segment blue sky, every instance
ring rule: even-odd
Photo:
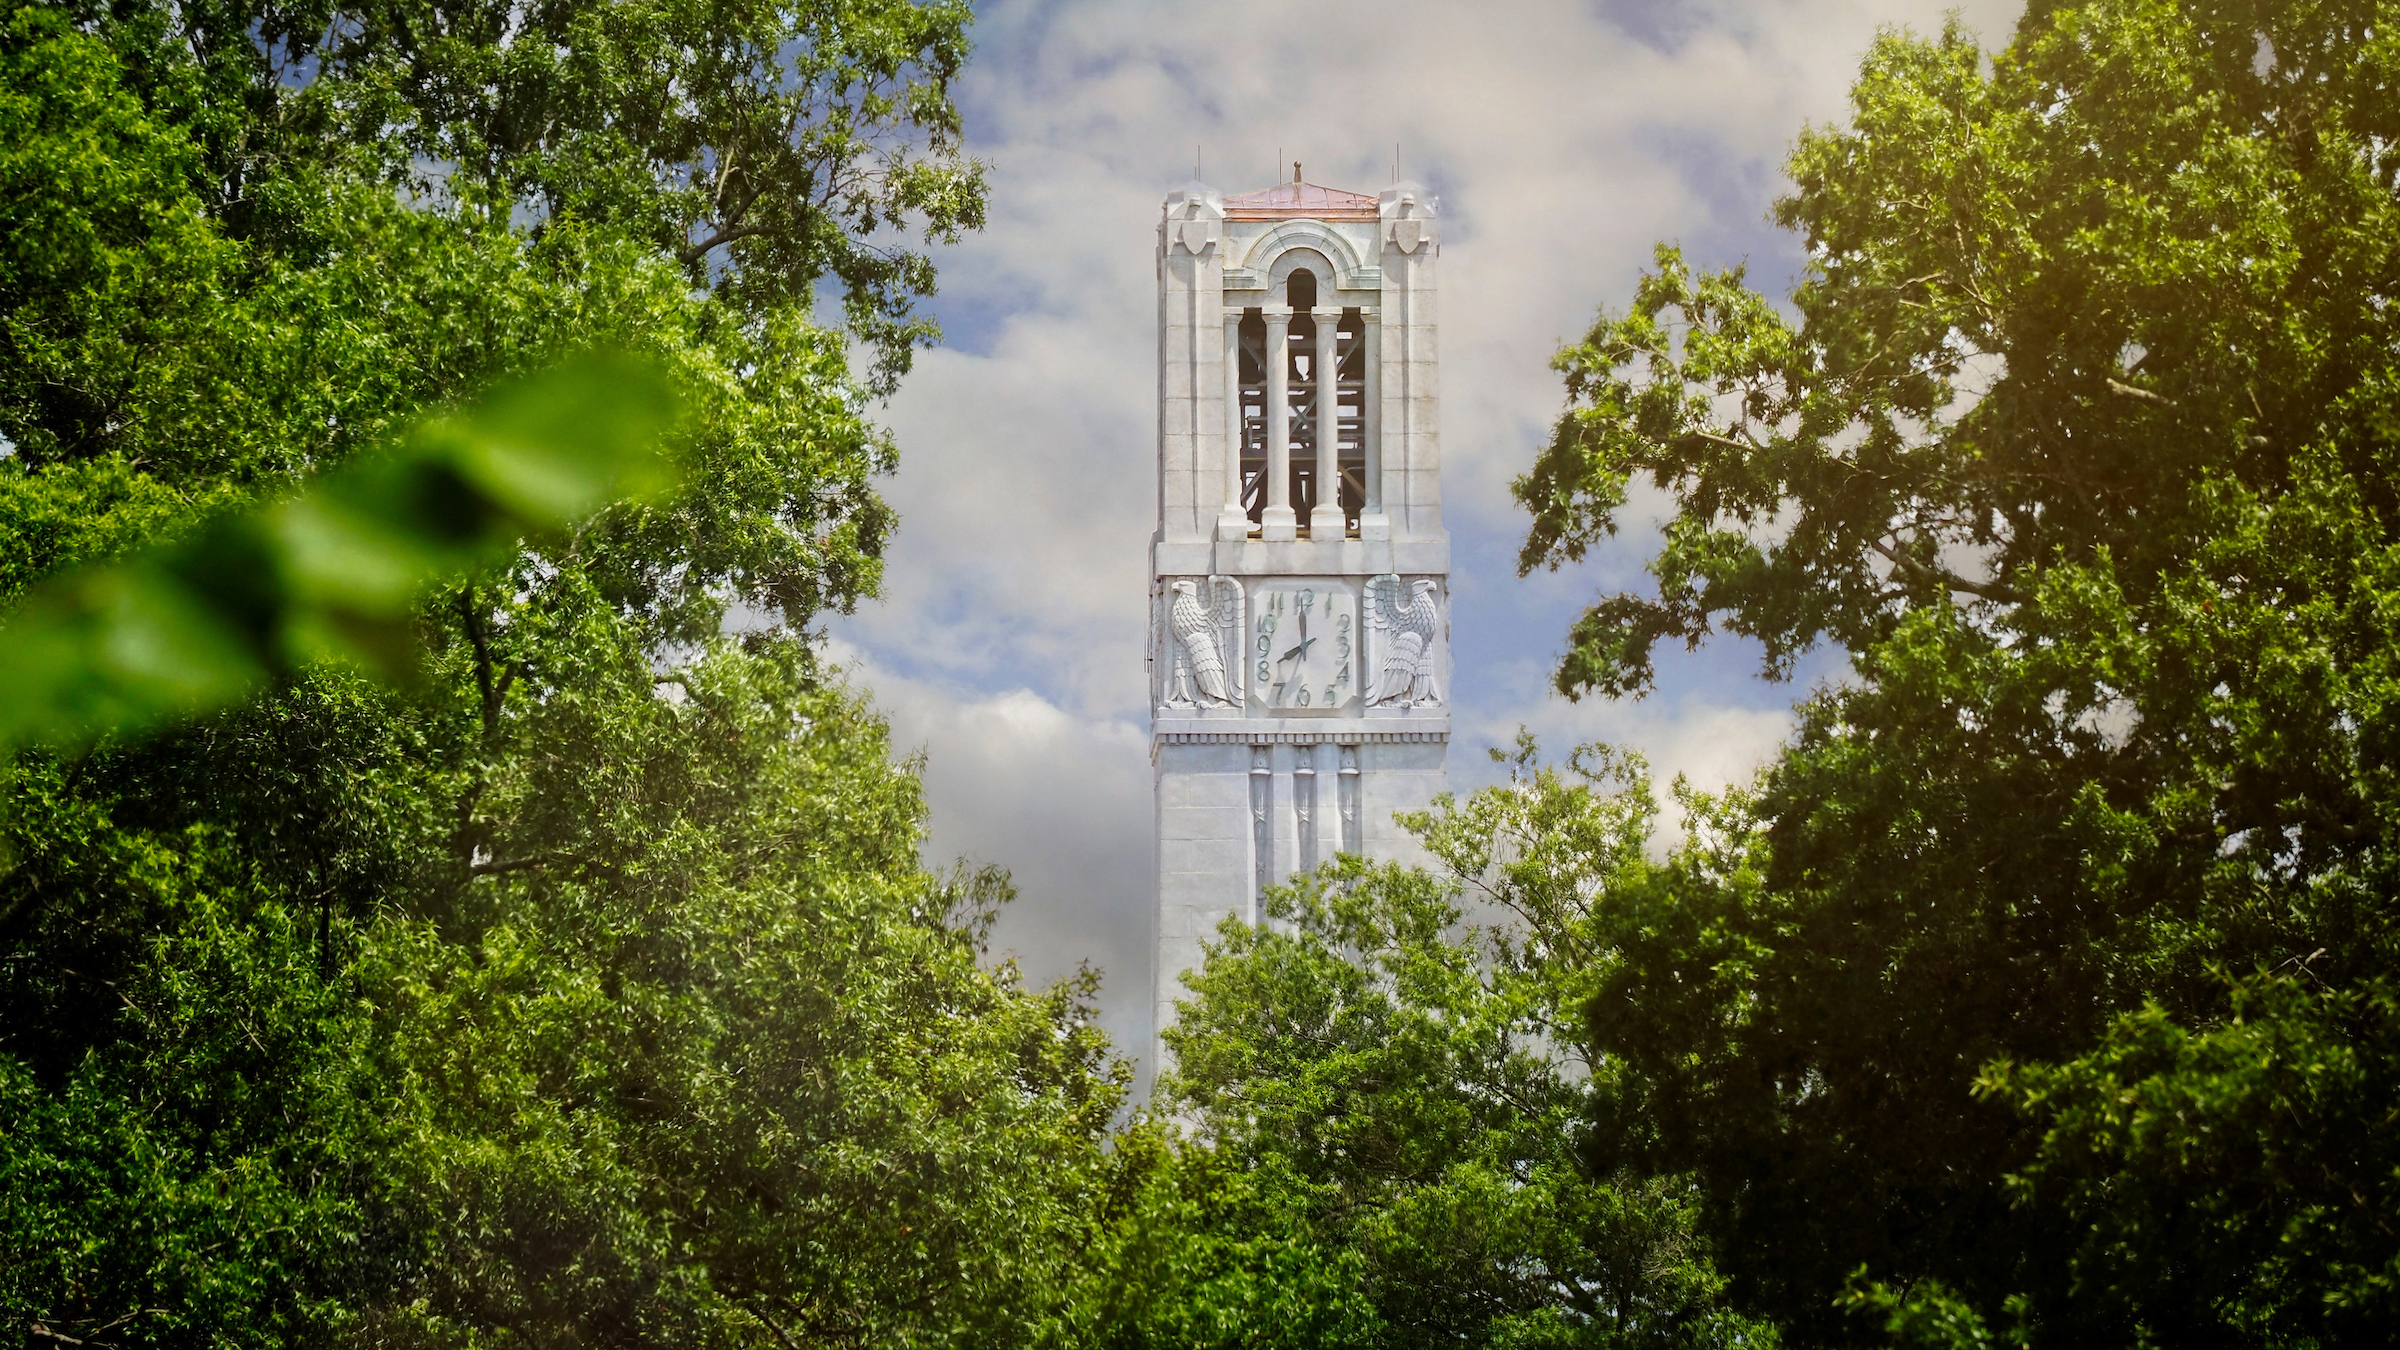
[[[940,256],[945,346],[928,353],[885,413],[903,457],[886,493],[902,513],[884,599],[833,625],[832,649],[927,762],[932,862],[962,857],[1009,866],[1021,891],[996,940],[1042,980],[1089,961],[1105,972],[1104,1023],[1128,1050],[1147,1044],[1151,789],[1145,719],[1146,544],[1155,519],[1154,229],[1163,192],[1191,177],[1196,146],[1209,182],[1228,192],[1265,186],[1302,159],[1310,181],[1370,191],[1389,181],[1395,142],[1405,171],[1441,194],[1445,516],[1453,538],[1454,786],[1465,791],[1493,776],[1485,751],[1527,725],[1551,748],[1602,738],[1643,750],[1658,772],[1716,785],[1749,775],[1786,733],[1792,699],[1842,667],[1825,653],[1791,686],[1760,682],[1756,649],[1735,641],[1661,655],[1659,692],[1639,702],[1566,704],[1547,685],[1568,624],[1596,594],[1639,585],[1650,536],[1640,521],[1578,569],[1519,580],[1513,566],[1524,523],[1506,496],[1561,407],[1549,356],[1604,304],[1622,308],[1656,240],[1674,241],[1704,267],[1747,263],[1754,283],[1780,294],[1800,262],[1795,242],[1765,220],[1792,140],[1804,124],[1839,121],[1858,60],[1880,25],[1937,31],[1948,6],[1916,0],[1759,0],[1746,4],[1516,0],[1503,4],[1001,0],[979,10],[978,50],[961,91],[970,149],[993,171],[990,228]],[[2003,40],[2018,6],[1990,0],[1960,10],[1989,46]]]

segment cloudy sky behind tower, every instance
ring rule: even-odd
[[[1195,174],[1229,194],[1270,185],[1300,159],[1310,182],[1374,192],[1400,171],[1439,194],[1445,222],[1440,271],[1445,516],[1453,539],[1454,785],[1465,791],[1493,776],[1485,751],[1529,726],[1550,749],[1599,738],[1644,750],[1658,772],[1713,785],[1747,775],[1785,735],[1792,698],[1839,665],[1822,658],[1796,687],[1759,681],[1756,650],[1725,640],[1695,655],[1662,654],[1659,691],[1641,702],[1568,704],[1547,689],[1567,625],[1594,594],[1637,585],[1651,538],[1635,528],[1576,571],[1517,580],[1513,564],[1524,521],[1507,496],[1562,404],[1549,356],[1604,304],[1621,311],[1657,240],[1675,241],[1702,267],[1747,263],[1754,283],[1780,295],[1798,268],[1796,243],[1764,220],[1800,126],[1840,120],[1860,55],[1882,24],[1937,32],[1950,5],[1934,0],[1508,0],[1504,2],[1000,0],[980,8],[975,56],[960,92],[971,150],[991,167],[990,228],[940,257],[945,347],[926,353],[885,416],[902,443],[902,469],[885,491],[903,515],[882,600],[833,625],[833,650],[891,718],[901,745],[926,750],[934,864],[960,856],[1009,866],[1022,894],[996,938],[1042,980],[1089,961],[1105,971],[1104,1022],[1128,1052],[1146,1045],[1152,818],[1143,668],[1148,539],[1155,523],[1155,228],[1163,192]],[[2019,4],[1980,0],[1956,8],[1989,49],[2005,41]]]

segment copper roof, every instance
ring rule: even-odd
[[[1270,220],[1302,217],[1320,220],[1374,220],[1378,218],[1378,197],[1293,180],[1263,190],[1225,197],[1224,202],[1226,220]]]

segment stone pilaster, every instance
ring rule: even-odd
[[[1224,351],[1220,336],[1223,320],[1223,208],[1221,195],[1196,182],[1167,195],[1158,240],[1159,322],[1159,522],[1162,538],[1203,539],[1214,533],[1222,474]]]
[[[1419,184],[1403,183],[1384,190],[1378,203],[1383,305],[1382,345],[1384,355],[1381,390],[1384,507],[1392,517],[1395,538],[1429,538],[1440,534],[1438,296],[1435,265],[1439,250],[1439,224],[1435,199]]]

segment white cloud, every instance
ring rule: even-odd
[[[1037,986],[1068,975],[1087,961],[1108,974],[1110,995],[1101,1019],[1118,1046],[1138,1047],[1147,1035],[1146,991],[1127,998],[1129,978],[1146,986],[1151,854],[1151,788],[1144,727],[1132,720],[1082,718],[1022,686],[988,694],[950,681],[910,678],[879,667],[872,657],[838,639],[828,644],[828,656],[872,696],[902,754],[922,749],[930,829],[921,854],[937,870],[959,860],[1008,866],[1023,899],[1004,912],[992,935],[995,956],[1015,956]]]
[[[1152,234],[1163,190],[1190,176],[1197,141],[1211,182],[1228,191],[1263,186],[1303,159],[1312,181],[1369,189],[1389,180],[1392,150],[1444,196],[1443,311],[1445,489],[1455,546],[1458,728],[1452,774],[1461,787],[1488,780],[1479,749],[1529,724],[1553,748],[1598,736],[1643,748],[1659,770],[1718,786],[1760,763],[1788,728],[1792,689],[1753,681],[1756,651],[1728,643],[1693,657],[1662,655],[1661,692],[1642,703],[1568,705],[1545,692],[1548,668],[1574,615],[1596,589],[1635,584],[1645,541],[1635,529],[1574,574],[1514,579],[1521,522],[1506,496],[1560,404],[1549,355],[1604,303],[1621,307],[1655,240],[1680,240],[1703,266],[1750,260],[1755,283],[1779,288],[1798,255],[1764,220],[1782,159],[1803,123],[1839,120],[1859,57],[1881,23],[1938,29],[1944,0],[1766,0],[1754,3],[1539,0],[1472,6],[1411,0],[1161,5],[1108,0],[1001,0],[980,11],[978,52],[963,86],[970,147],[993,166],[991,227],[944,257],[941,312],[958,345],[926,355],[888,412],[904,456],[888,494],[903,514],[884,601],[836,627],[905,739],[927,744],[935,847],[1010,865],[1024,894],[1005,936],[1043,974],[1087,957],[1108,969],[1111,1025],[1128,1048],[1145,1044],[1151,795],[1141,703],[1146,547],[1156,510]],[[2018,6],[1987,0],[1964,6],[1968,25],[2001,40]]]

